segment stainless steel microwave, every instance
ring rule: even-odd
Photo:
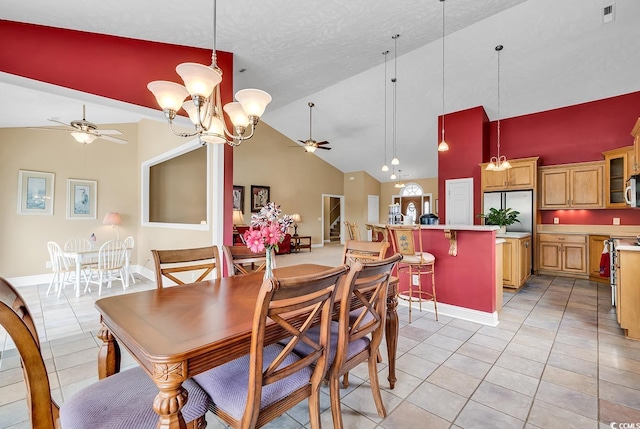
[[[625,197],[626,203],[635,208],[640,208],[640,175],[632,175],[627,181],[627,186],[625,189]]]

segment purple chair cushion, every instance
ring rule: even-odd
[[[351,342],[348,347],[347,359],[351,359],[354,356],[367,348],[370,342],[369,337],[364,337]],[[334,361],[337,349],[338,337],[338,322],[334,321],[331,324],[330,335],[329,365],[331,365]],[[311,347],[305,343],[299,342],[294,349],[296,353],[302,356],[306,356],[314,350]],[[319,326],[314,326],[308,330],[308,336],[315,341],[318,341],[319,335]]]
[[[244,356],[195,376],[194,379],[210,397],[214,407],[223,410],[234,418],[240,420],[245,412],[249,380],[249,355]],[[279,381],[263,387],[260,406],[261,410],[286,397],[298,389],[310,383],[312,372],[311,368],[307,367]],[[273,361],[283,348],[277,344],[273,344],[264,348],[264,358],[263,371]],[[289,354],[284,360],[281,367],[291,364],[300,359],[293,354]]]
[[[154,429],[158,421],[158,416],[152,407],[155,398],[159,391],[155,384],[141,367],[137,367],[110,376],[83,389],[64,402],[60,409],[60,425],[65,429],[81,428],[104,429]],[[188,393],[188,401],[182,411],[185,422],[189,422],[197,418],[205,415],[209,404],[209,397],[193,380],[189,379],[182,384]]]

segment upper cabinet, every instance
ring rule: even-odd
[[[630,174],[640,174],[640,119],[639,117],[631,133],[634,138],[633,154],[633,158],[630,162],[631,167]]]
[[[512,168],[501,171],[486,171],[487,163],[480,164],[481,168],[481,184],[483,192],[488,192],[506,190],[535,189],[537,178],[537,167],[538,157],[509,160]]]
[[[604,152],[605,162],[605,200],[606,208],[625,208],[630,207],[626,204],[624,196],[625,183],[629,176],[633,174],[634,154],[634,146],[628,146]]]
[[[597,209],[605,207],[603,187],[604,161],[598,161],[542,167],[539,168],[540,184],[540,209]]]

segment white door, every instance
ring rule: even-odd
[[[451,225],[473,225],[473,178],[466,178],[462,179],[451,179],[445,181],[446,203],[445,214],[446,220],[446,224]]]
[[[367,223],[372,224],[379,224],[379,196],[375,195],[368,195],[368,208]],[[367,230],[367,240],[372,242],[372,230]]]

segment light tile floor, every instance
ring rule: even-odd
[[[398,380],[394,390],[388,389],[386,361],[379,365],[387,416],[384,420],[376,413],[367,379],[366,365],[362,365],[352,372],[350,387],[342,391],[343,418],[346,428],[544,428],[610,428],[610,422],[640,424],[640,342],[626,339],[617,324],[608,286],[570,278],[538,276],[534,278],[517,294],[505,292],[500,324],[495,328],[441,315],[437,322],[432,313],[413,311],[413,324],[407,324],[407,306],[399,306],[401,324],[397,365]],[[52,294],[46,296],[47,285],[20,288],[37,321],[54,397],[59,403],[81,388],[97,380],[98,317],[94,307],[95,293],[76,298],[69,286],[59,300]],[[0,330],[0,428],[29,428],[20,362],[10,340]],[[337,265],[341,257],[341,247],[327,246],[303,253],[277,256],[278,266],[309,262]],[[271,428],[305,428],[308,424],[307,404],[301,404],[267,426]],[[322,425],[332,428],[328,392],[323,386],[322,405]],[[151,281],[143,279],[130,287],[132,292],[156,287]],[[225,427],[213,416],[208,414],[209,429]],[[124,293],[117,282],[111,290],[103,291],[103,296]],[[136,362],[124,352],[123,369]]]

